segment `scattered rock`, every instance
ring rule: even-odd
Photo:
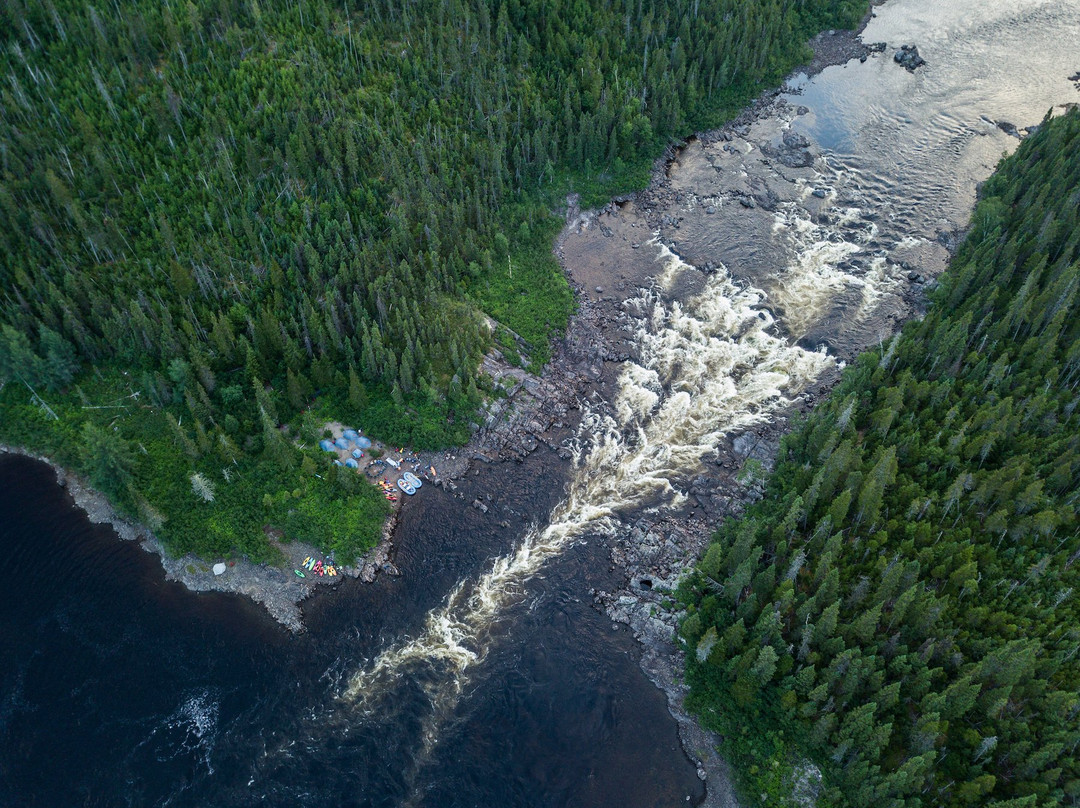
[[[996,121],[995,123],[998,129],[999,129],[1005,133],[1018,139],[1022,139],[1022,135],[1015,125],[1007,121]]]
[[[807,137],[798,132],[788,131],[783,134],[780,143],[761,143],[760,148],[763,155],[768,158],[777,160],[784,165],[791,168],[801,168],[813,165],[815,156],[811,150],[811,144]]]
[[[928,63],[920,56],[916,46],[904,44],[894,55],[894,61],[907,69],[908,71],[913,72],[918,68]]]

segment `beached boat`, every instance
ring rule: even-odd
[[[402,478],[397,481],[397,486],[405,493],[411,496],[415,494],[416,490],[409,482]]]
[[[418,489],[422,487],[422,482],[414,473],[407,471],[403,475],[403,479],[415,489]]]

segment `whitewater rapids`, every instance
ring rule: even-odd
[[[836,361],[822,351],[806,350],[779,336],[763,290],[737,285],[726,270],[712,274],[701,293],[683,303],[666,298],[665,290],[681,272],[695,271],[665,245],[652,241],[660,268],[658,282],[624,304],[636,325],[636,361],[625,361],[619,376],[617,393],[612,404],[586,402],[573,457],[575,469],[563,500],[554,509],[546,526],[529,528],[512,553],[495,559],[490,570],[476,581],[462,580],[439,608],[429,613],[420,635],[394,643],[350,677],[340,696],[362,715],[375,715],[380,703],[407,679],[419,683],[431,703],[431,714],[423,730],[421,761],[437,742],[440,726],[450,717],[469,680],[469,671],[484,660],[493,639],[492,630],[507,607],[521,599],[525,582],[576,541],[615,530],[621,513],[648,507],[679,508],[687,500],[680,483],[694,473],[728,433],[741,431],[767,420],[778,410],[785,407]]]

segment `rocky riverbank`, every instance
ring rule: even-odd
[[[614,201],[598,212],[582,213],[570,205],[567,230],[559,241],[559,254],[568,273],[600,316],[591,338],[594,354],[614,363],[630,358],[618,308],[627,294],[656,276],[655,244],[662,244],[700,272],[677,281],[671,293],[680,300],[698,293],[709,274],[738,265],[743,282],[763,286],[782,258],[764,248],[780,207],[800,205],[808,220],[834,225],[836,209],[854,204],[820,184],[820,151],[805,137],[790,130],[790,123],[805,112],[777,89],[763,94],[727,127],[698,135],[657,162],[648,189]],[[686,753],[697,763],[699,776],[707,783],[706,807],[737,805],[727,765],[716,752],[718,741],[682,709],[687,687],[683,683],[684,655],[675,635],[680,615],[672,610],[668,595],[703,552],[714,529],[727,516],[737,516],[762,493],[762,476],[774,466],[780,441],[792,415],[810,410],[839,380],[839,370],[827,372],[784,413],[759,428],[728,437],[705,466],[684,483],[688,501],[683,511],[633,514],[616,534],[607,538],[612,571],[622,573],[623,585],[611,591],[592,591],[593,601],[617,626],[626,625],[642,646],[641,668],[666,695]],[[808,347],[826,345],[833,355],[847,361],[922,310],[925,291],[959,238],[952,232],[937,240],[943,248],[933,259],[887,265],[888,292],[882,295],[873,317],[861,321],[851,316],[855,303],[843,300],[817,318],[804,334],[788,333]],[[815,59],[802,70],[812,76],[831,65],[870,58],[886,52],[886,43],[864,44],[859,37],[859,32],[826,32],[814,39]],[[844,267],[871,275],[870,260],[861,267]],[[782,295],[776,294],[773,304],[781,315]],[[592,373],[600,381],[604,371]]]
[[[257,564],[241,559],[228,562],[224,573],[214,574],[213,565],[194,555],[175,557],[168,554],[161,542],[150,530],[116,511],[105,496],[91,487],[85,480],[57,464],[49,458],[16,447],[0,446],[0,453],[20,454],[47,464],[54,470],[58,484],[67,491],[74,505],[85,512],[90,522],[97,524],[109,524],[122,540],[138,542],[145,551],[158,554],[167,580],[178,581],[194,592],[213,591],[243,595],[262,605],[275,620],[292,632],[301,632],[304,628],[299,604],[317,591],[317,587],[330,585],[335,579],[311,578],[301,580],[292,573],[292,567]],[[351,574],[359,577],[372,568],[388,563],[393,523],[388,523],[381,542]],[[290,563],[297,565],[304,556],[318,554],[316,548],[300,543],[279,546],[285,553]]]
[[[305,630],[300,603],[339,584],[348,577],[370,584],[380,575],[399,575],[393,560],[393,539],[401,501],[383,526],[381,541],[353,566],[336,565],[342,576],[295,575],[305,557],[328,560],[316,547],[299,541],[285,541],[280,532],[268,530],[268,538],[282,558],[278,564],[255,563],[243,558],[221,559],[216,573],[213,564],[192,554],[173,558],[149,528],[118,512],[104,495],[92,488],[85,480],[45,456],[17,447],[0,444],[0,452],[27,456],[51,466],[59,483],[93,524],[109,524],[122,540],[133,541],[159,557],[166,579],[182,583],[192,592],[218,592],[242,595],[262,605],[273,619],[295,634]],[[564,459],[570,456],[564,444],[574,425],[580,391],[578,365],[586,362],[594,371],[603,358],[590,354],[567,363],[574,351],[564,348],[554,370],[542,380],[506,362],[498,351],[484,359],[483,370],[506,389],[506,397],[491,400],[482,412],[482,424],[466,446],[446,451],[417,453],[423,477],[433,484],[456,493],[458,480],[478,462],[487,464],[520,460],[543,444],[555,450]],[[600,321],[587,310],[577,317],[572,332],[579,334],[578,343],[585,346],[593,340]],[[484,495],[463,504],[487,512]]]

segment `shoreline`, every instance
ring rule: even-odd
[[[306,631],[301,604],[310,597],[333,590],[348,577],[365,584],[375,582],[380,575],[398,576],[400,572],[393,562],[394,538],[404,497],[400,497],[383,524],[379,541],[351,567],[337,566],[340,576],[297,576],[293,571],[305,556],[326,557],[317,547],[300,541],[281,542],[277,531],[268,531],[270,543],[287,558],[284,566],[253,562],[246,558],[218,558],[227,565],[224,574],[214,574],[213,564],[191,553],[174,558],[151,529],[119,511],[85,479],[48,456],[21,446],[0,443],[0,455],[21,456],[50,466],[59,486],[67,492],[73,506],[83,512],[92,524],[108,524],[121,540],[135,542],[146,552],[157,555],[166,580],[182,583],[191,593],[214,592],[245,596],[265,609],[270,618],[295,635]],[[562,420],[576,405],[575,391],[565,384],[554,386],[504,361],[498,350],[483,359],[483,369],[497,381],[511,380],[506,398],[490,400],[480,412],[484,424],[465,445],[447,450],[416,452],[423,466],[438,466],[438,472],[429,483],[459,497],[457,483],[477,462],[492,463],[521,459],[543,443],[568,458],[560,442],[544,436],[553,426],[563,426]],[[488,505],[479,497],[467,504],[486,513]]]
[[[135,542],[146,552],[156,554],[160,560],[165,580],[182,583],[190,592],[218,592],[245,596],[263,607],[275,621],[293,633],[302,633],[305,629],[299,604],[318,591],[317,587],[331,585],[337,579],[313,578],[306,585],[289,570],[239,559],[227,565],[226,572],[220,575],[213,574],[212,564],[190,554],[179,557],[171,556],[162,543],[148,528],[118,512],[103,494],[97,491],[78,475],[48,457],[21,447],[0,444],[0,455],[6,454],[25,457],[46,464],[53,470],[58,485],[66,491],[74,506],[83,512],[91,524],[108,524],[121,540]],[[366,557],[389,559],[389,536],[396,521],[396,513],[389,518],[380,542]],[[290,546],[303,553],[314,551],[313,547],[294,542]]]
[[[581,211],[574,196],[566,198],[565,223],[552,246],[580,307],[572,316],[565,335],[552,345],[552,359],[537,377],[505,362],[498,349],[482,359],[482,370],[511,388],[509,397],[486,401],[475,419],[480,425],[465,445],[442,451],[418,453],[425,462],[439,464],[433,483],[461,502],[459,516],[471,516],[470,507],[487,514],[491,497],[470,480],[475,473],[497,482],[515,474],[515,466],[543,444],[568,462],[567,439],[581,419],[582,401],[591,397],[609,401],[623,361],[638,359],[623,330],[622,306],[640,280],[657,276],[643,271],[650,234],[696,271],[684,273],[703,279],[713,270],[693,248],[692,225],[677,233],[681,219],[677,204],[687,185],[686,167],[698,151],[750,145],[760,149],[762,128],[781,116],[793,121],[800,99],[784,83],[764,91],[723,127],[687,135],[654,161],[648,186],[592,210]],[[738,806],[732,769],[716,750],[723,740],[682,707],[689,688],[683,681],[687,649],[677,634],[684,613],[673,611],[667,596],[708,547],[713,532],[725,518],[736,518],[763,493],[762,485],[739,474],[751,458],[771,470],[792,416],[809,411],[828,395],[840,374],[829,371],[766,423],[725,435],[698,468],[679,469],[678,486],[689,495],[689,506],[677,511],[626,510],[612,536],[590,536],[600,570],[609,562],[612,574],[601,589],[587,590],[594,609],[609,618],[612,629],[634,636],[627,652],[665,697],[683,751],[706,788],[700,806]],[[172,560],[152,532],[114,510],[103,495],[49,458],[0,444],[0,452],[21,455],[50,465],[75,504],[95,523],[108,523],[124,541],[138,541],[144,551],[158,553],[167,580],[180,581],[191,592],[216,591],[247,596],[293,634],[306,631],[303,601],[340,584],[339,578],[294,580],[291,567],[282,568],[286,581],[258,573],[267,567],[238,559],[220,579],[209,573],[211,563],[190,556]],[[801,74],[812,77],[829,68],[880,53],[879,47],[861,42],[863,30],[885,0],[872,0],[858,30],[823,32],[810,41],[822,47],[809,64],[794,69],[783,82]],[[370,584],[381,574],[397,575],[393,557],[411,545],[407,519],[399,520],[406,497],[399,497],[376,545],[348,574]],[[876,325],[887,331],[924,314],[923,301],[935,276],[932,272],[915,282],[914,271],[891,302],[874,315]],[[573,252],[577,239],[590,230],[594,248],[607,246],[618,259],[636,258],[639,263],[627,269],[610,260],[602,271],[594,251],[591,264],[583,264]],[[720,196],[740,215],[762,203],[749,180],[736,192],[731,184]],[[855,328],[843,338],[827,342],[829,353],[847,359],[859,351],[866,334]],[[956,229],[948,243],[937,239],[953,255],[965,231]],[[803,150],[819,160],[823,151],[813,143]],[[620,237],[640,241],[624,248],[615,244]],[[806,208],[816,218],[817,202],[808,198]],[[714,224],[728,211],[708,211]],[[678,296],[693,294],[692,285],[679,287]],[[297,598],[290,584],[304,588]],[[890,60],[895,43],[881,58]],[[491,464],[491,475],[477,470]]]

